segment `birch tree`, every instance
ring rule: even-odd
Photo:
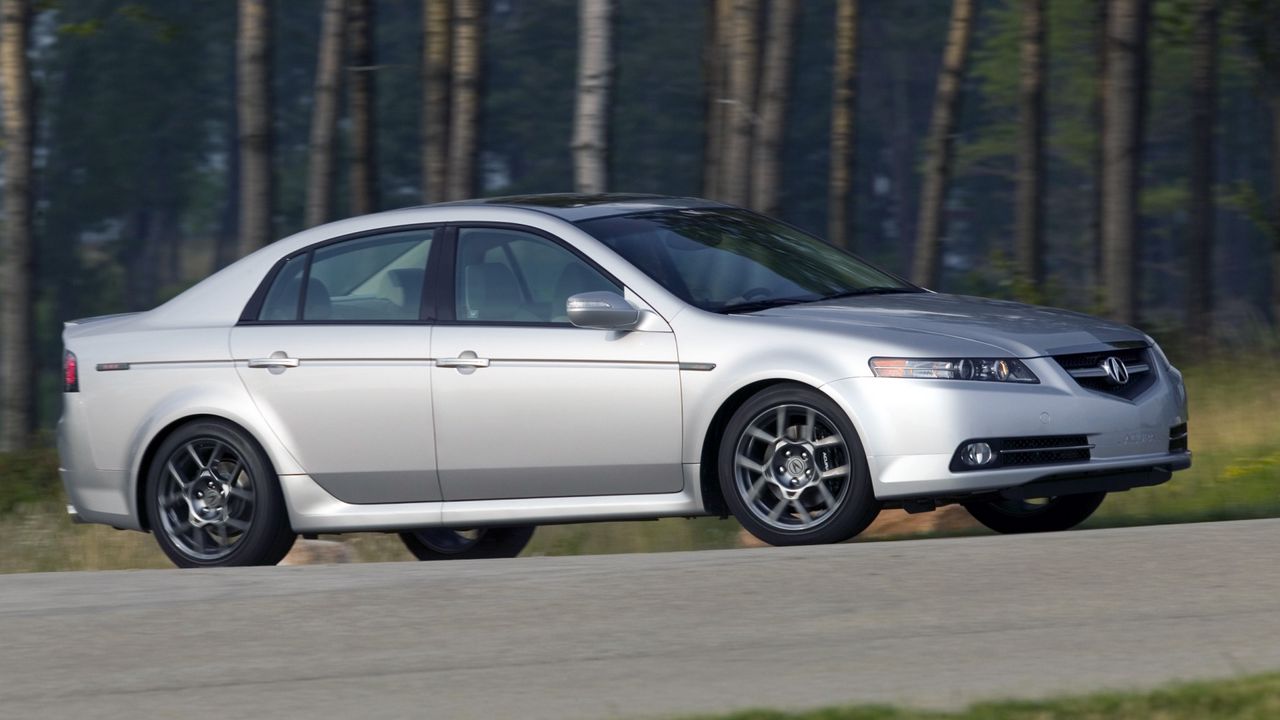
[[[424,20],[423,74],[424,80],[422,118],[423,202],[432,203],[444,201],[448,172],[449,130],[449,86],[451,78],[450,45],[451,0],[424,0],[423,16]]]
[[[757,26],[758,0],[733,0],[729,29],[728,86],[729,100],[726,110],[728,117],[728,129],[721,166],[720,196],[725,202],[736,205],[746,205],[749,201],[751,146],[755,116],[755,102],[758,61],[758,37]]]
[[[752,144],[756,154],[752,166],[751,207],[764,214],[777,215],[779,208],[779,190],[781,183],[782,149],[788,99],[790,95],[792,45],[798,6],[797,0],[773,0],[770,9],[766,36],[759,105],[759,120],[755,127],[755,136]],[[855,0],[839,0],[844,4]]]
[[[270,64],[270,0],[239,0],[237,43],[237,101],[239,130],[240,180],[240,226],[238,254],[243,256],[268,244],[272,239],[273,193],[270,88],[271,81]]]
[[[1020,68],[1018,145],[1015,210],[1015,253],[1020,279],[1037,289],[1041,288],[1045,280],[1044,237],[1044,176],[1046,51],[1045,46],[1045,0],[1021,0],[1021,64]]]
[[[477,194],[476,170],[478,146],[478,128],[480,116],[480,84],[482,68],[484,27],[484,0],[455,0],[453,31],[453,73],[451,94],[450,153],[447,195],[449,199],[463,199]]]
[[[350,211],[353,216],[374,212],[377,208],[378,186],[376,137],[376,117],[374,41],[374,0],[348,0],[348,40],[350,51],[348,71],[348,101],[350,120],[350,153],[349,180],[351,195]]]
[[[1108,316],[1122,322],[1133,323],[1137,314],[1137,268],[1141,148],[1142,144],[1146,35],[1150,9],[1148,0],[1114,0],[1108,5],[1103,147],[1103,173],[1101,177],[1104,298]]]
[[[953,167],[954,143],[962,85],[967,64],[974,23],[975,0],[953,0],[947,44],[938,81],[927,144],[916,252],[913,271],[914,282],[927,287],[936,287],[940,278],[941,246],[945,222],[945,204]]]
[[[726,131],[728,34],[729,20],[732,0],[707,0],[706,19],[707,28],[703,64],[705,92],[705,112],[703,178],[702,196],[709,198],[720,198],[720,185],[722,178],[722,164]]]
[[[855,117],[857,78],[858,24],[858,0],[837,0],[835,23],[835,53],[833,65],[833,80],[828,179],[827,217],[828,224],[827,239],[834,245],[848,249],[855,248],[855,236],[850,220],[855,216],[856,200],[854,191],[856,127]]]
[[[575,191],[592,194],[604,192],[607,184],[608,124],[610,85],[612,70],[612,43],[611,32],[612,0],[579,0],[579,51],[576,104],[571,148],[573,155]]]
[[[1187,296],[1187,330],[1189,337],[1197,341],[1209,340],[1213,299],[1214,187],[1215,130],[1217,103],[1218,43],[1220,0],[1197,0],[1192,42],[1191,112],[1192,116],[1190,199],[1190,214],[1187,256],[1188,279]]]
[[[3,102],[3,138],[4,142],[3,245],[0,249],[0,452],[25,448],[34,425],[31,390],[33,382],[32,351],[32,278],[34,249],[32,219],[33,112],[31,78],[28,58],[31,8],[28,0],[4,0],[0,6],[0,90]]]
[[[346,6],[344,0],[326,0],[322,12],[320,41],[318,52],[309,144],[305,218],[305,224],[310,227],[324,223],[332,217],[332,204],[335,173],[335,140],[339,109],[339,89],[342,73]]]

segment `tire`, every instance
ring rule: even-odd
[[[145,498],[151,529],[162,551],[180,568],[275,565],[286,555],[297,537],[289,525],[283,497],[272,465],[257,442],[239,427],[222,420],[201,420],[179,427],[160,444],[146,478]]]
[[[1061,496],[1041,502],[1030,502],[1022,500],[972,500],[962,503],[968,512],[983,525],[998,533],[1013,534],[1064,531],[1073,528],[1081,523],[1094,513],[1106,496],[1105,492]]]
[[[805,386],[788,384],[767,388],[749,399],[731,417],[722,436],[718,457],[718,472],[721,492],[732,514],[753,535],[767,544],[779,546],[845,542],[866,528],[881,510],[874,496],[865,455],[855,429],[843,411],[825,395]]]
[[[514,558],[527,546],[535,530],[536,526],[518,526],[514,527],[495,527],[466,530],[447,528],[429,528],[416,531],[399,533],[401,540],[416,558],[423,561]]]

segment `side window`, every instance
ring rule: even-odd
[[[259,321],[295,321],[299,315],[301,280],[305,269],[308,256],[304,254],[293,258],[287,262],[275,279],[265,299],[258,316]]]
[[[435,231],[431,229],[416,229],[350,240],[325,246],[290,260],[281,271],[268,293],[259,316],[263,321],[412,321],[420,317],[427,261]]]
[[[457,320],[466,322],[567,323],[566,300],[572,295],[584,292],[606,290],[621,292],[621,288],[573,253],[556,243],[534,234],[515,230],[480,228],[461,228],[458,233],[457,264],[455,278]]]

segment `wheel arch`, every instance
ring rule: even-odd
[[[703,435],[700,456],[700,488],[704,509],[711,514],[727,518],[729,510],[721,491],[719,480],[719,451],[721,438],[729,420],[738,409],[756,394],[766,389],[782,385],[794,385],[822,392],[821,388],[806,382],[790,378],[776,377],[751,382],[733,391],[718,407]]]
[[[276,473],[279,466],[272,453],[259,435],[247,424],[227,416],[209,412],[195,412],[170,421],[153,434],[140,455],[137,467],[132,476],[133,484],[132,500],[141,530],[151,531],[151,525],[145,498],[147,479],[159,448],[169,436],[181,428],[189,424],[202,421],[216,421],[230,425],[244,432],[263,454],[267,461],[271,472]]]

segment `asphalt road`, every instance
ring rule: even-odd
[[[406,563],[205,571],[148,571],[0,576],[0,718],[433,718],[657,716],[758,706],[792,708],[854,702],[895,702],[948,708],[976,699],[1149,686],[1170,681],[1280,670],[1280,519],[1242,522],[1088,531],[1030,537],[979,537],[801,548],[419,564]]]

